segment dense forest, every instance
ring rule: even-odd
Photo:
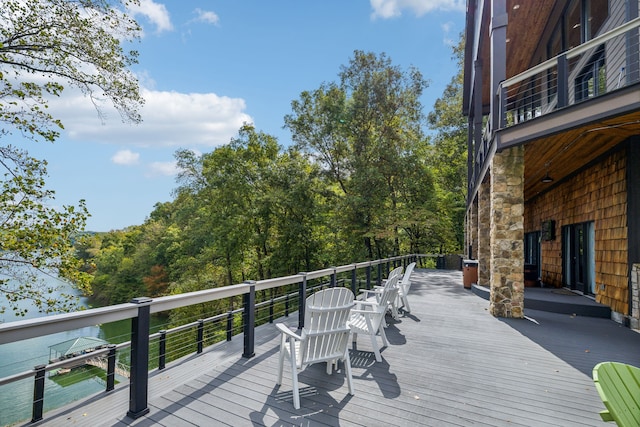
[[[84,261],[83,271],[92,275],[93,302],[101,305],[121,303],[142,295],[153,297],[227,285],[250,279],[257,280],[406,253],[458,253],[462,251],[466,179],[466,127],[461,112],[462,75],[461,62],[463,42],[452,49],[460,69],[427,115],[419,100],[428,83],[417,69],[401,70],[386,56],[356,51],[348,64],[340,68],[336,82],[323,83],[316,90],[304,91],[291,105],[293,111],[284,118],[285,127],[291,131],[291,143],[283,147],[276,138],[246,123],[228,144],[202,154],[180,149],[174,154],[180,170],[171,202],[157,204],[143,224],[105,233],[88,234],[76,242],[78,256]]]

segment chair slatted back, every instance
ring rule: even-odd
[[[615,421],[619,427],[634,427],[640,425],[640,368],[631,365],[618,362],[601,362],[594,367],[593,372],[593,379],[597,390],[607,410],[600,412],[601,418],[605,421]]]
[[[413,262],[407,266],[407,267],[399,283],[400,288],[401,287],[402,291],[405,295],[407,294],[411,285],[410,277],[417,263]]]
[[[342,357],[347,348],[350,329],[347,324],[351,309],[354,305],[354,295],[348,288],[330,288],[316,293],[307,298],[305,313],[305,325],[302,332],[302,336],[300,364],[303,365]]]
[[[402,267],[398,267],[392,271],[386,281],[382,291],[377,298],[378,303],[384,308],[381,308],[383,314],[385,313],[388,306],[395,298],[398,292],[398,288],[397,287],[401,272],[402,272]]]

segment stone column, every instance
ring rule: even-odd
[[[490,185],[489,179],[479,185],[478,194],[478,240],[477,259],[479,260],[478,273],[478,285],[490,286],[491,248],[490,234],[491,212]]]
[[[495,154],[491,161],[491,186],[490,190],[491,212],[490,239],[491,243],[490,296],[490,314],[499,317],[523,318],[524,304],[524,196],[523,192],[524,162],[524,147],[520,146],[507,149]]]
[[[470,221],[470,244],[472,248],[472,253],[470,258],[477,259],[478,243],[478,210],[477,197],[473,203],[470,207],[469,211]]]

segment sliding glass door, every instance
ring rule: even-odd
[[[572,289],[591,295],[595,294],[595,234],[593,221],[565,226],[562,229],[563,267],[563,284]]]

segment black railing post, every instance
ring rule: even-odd
[[[336,286],[337,280],[337,276],[336,269],[335,267],[331,267],[333,268],[333,273],[331,274],[330,287],[333,288]]]
[[[369,290],[371,289],[371,264],[369,263],[366,268],[366,289]]]
[[[230,341],[232,340],[233,332],[233,312],[234,311],[230,310],[227,315],[226,339],[225,340]]]
[[[557,108],[567,107],[568,103],[568,92],[569,94],[568,85],[569,87],[568,80],[568,62],[566,54],[558,56],[557,71]]]
[[[378,264],[377,265],[377,274],[376,283],[379,287],[381,285],[382,275],[382,264],[380,263]]]
[[[502,129],[506,127],[507,119],[506,121],[507,107],[507,89],[500,83],[499,89],[498,104],[499,112],[499,116],[497,120],[498,129]]]
[[[255,334],[255,281],[247,281],[243,283],[247,283],[250,284],[249,291],[243,295],[243,321],[244,343],[244,351],[242,356],[246,358],[250,358],[254,356]]]
[[[351,289],[354,295],[357,295],[357,269],[356,265],[354,265],[354,269],[352,270],[351,281]]]
[[[274,317],[274,306],[273,289],[270,290],[271,296],[269,304],[269,323],[273,323]]]
[[[285,317],[287,317],[289,316],[290,294],[287,292],[285,299]]]
[[[116,345],[112,344],[108,345],[109,351],[107,355],[106,385],[106,391],[111,391],[114,389],[115,385],[116,358]]]
[[[33,396],[32,422],[36,422],[43,419],[43,410],[44,398],[46,365],[38,365],[34,367],[35,371],[34,391]]]
[[[202,319],[198,319],[197,332],[197,354],[198,354],[202,353],[203,349],[204,335],[204,320]]]
[[[307,273],[298,273],[304,277],[299,287],[299,296],[298,311],[299,315],[298,324],[298,329],[302,329],[304,326],[305,311],[306,303],[307,281]]]
[[[132,318],[131,327],[131,358],[130,381],[130,394],[129,409],[127,416],[134,419],[138,418],[149,412],[148,404],[148,367],[149,345],[150,309],[151,298],[145,297],[140,297],[132,299],[131,303],[138,305],[138,313],[137,317]]]
[[[164,369],[166,366],[166,338],[167,334],[166,330],[162,330],[158,332],[160,333],[159,341],[159,352],[158,369],[160,370]]]

